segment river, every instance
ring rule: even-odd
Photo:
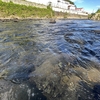
[[[5,22],[0,21],[0,100],[100,100],[100,22],[91,20],[72,20],[66,19],[68,20],[57,20],[56,24],[49,23],[49,20],[26,20],[15,22],[11,21]]]

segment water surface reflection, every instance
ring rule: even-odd
[[[11,22],[0,22],[0,78],[0,99],[3,100],[100,100],[100,45],[100,22],[88,20],[57,20],[57,23],[51,25],[48,20],[25,20],[27,21]]]

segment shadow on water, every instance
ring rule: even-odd
[[[76,96],[77,96],[77,100],[100,100],[100,84],[96,83],[91,83],[94,84],[93,86],[83,81],[82,80],[79,84],[79,89],[81,90],[77,91]]]
[[[94,100],[100,100],[100,84],[96,84],[93,89],[94,96]]]
[[[9,22],[0,22],[0,78],[0,100],[100,100],[100,22],[93,21],[89,20],[59,20],[54,24],[50,24],[48,20],[28,20],[24,21],[19,21],[16,23],[11,21]]]
[[[19,85],[20,86],[15,86],[17,87],[13,88],[13,96],[12,94],[13,98],[11,99],[10,97],[10,100],[47,100],[47,99],[42,93],[42,91],[37,88],[35,83],[32,83],[32,84],[28,82],[27,81],[24,85],[24,83]]]

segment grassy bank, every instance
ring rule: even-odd
[[[100,9],[98,9],[96,13],[100,13]]]
[[[100,10],[99,8],[96,12],[89,15],[89,19],[98,20],[100,20]]]
[[[43,18],[43,17],[50,18],[51,17],[51,13],[53,13],[52,9],[49,7],[46,8],[48,9],[43,8],[39,8],[35,7],[22,5],[16,4],[12,3],[14,2],[8,2],[10,3],[3,2],[0,0],[0,17],[5,18],[17,18],[15,17],[20,18],[29,18],[27,17],[34,18],[38,18],[36,17]]]
[[[39,18],[52,18],[50,17],[57,18],[70,18],[74,19],[72,18],[79,19],[86,19],[87,16],[77,15],[78,14],[74,15],[76,14],[72,14],[65,12],[67,13],[59,12],[55,12],[50,8],[50,4],[49,6],[46,7],[48,8],[37,8],[37,7],[22,5],[12,3],[14,2],[10,2],[6,3],[8,2],[3,2],[0,0],[0,19],[5,19],[3,18],[8,19],[14,19],[16,18],[21,19],[25,18],[23,19],[28,18],[33,18],[31,19],[36,18],[36,19]]]

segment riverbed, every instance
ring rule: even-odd
[[[91,20],[76,20],[68,19],[66,20],[56,20],[56,23],[49,23],[49,20],[26,20],[15,22],[14,21],[4,22],[0,21],[0,100],[100,100],[100,22]]]

